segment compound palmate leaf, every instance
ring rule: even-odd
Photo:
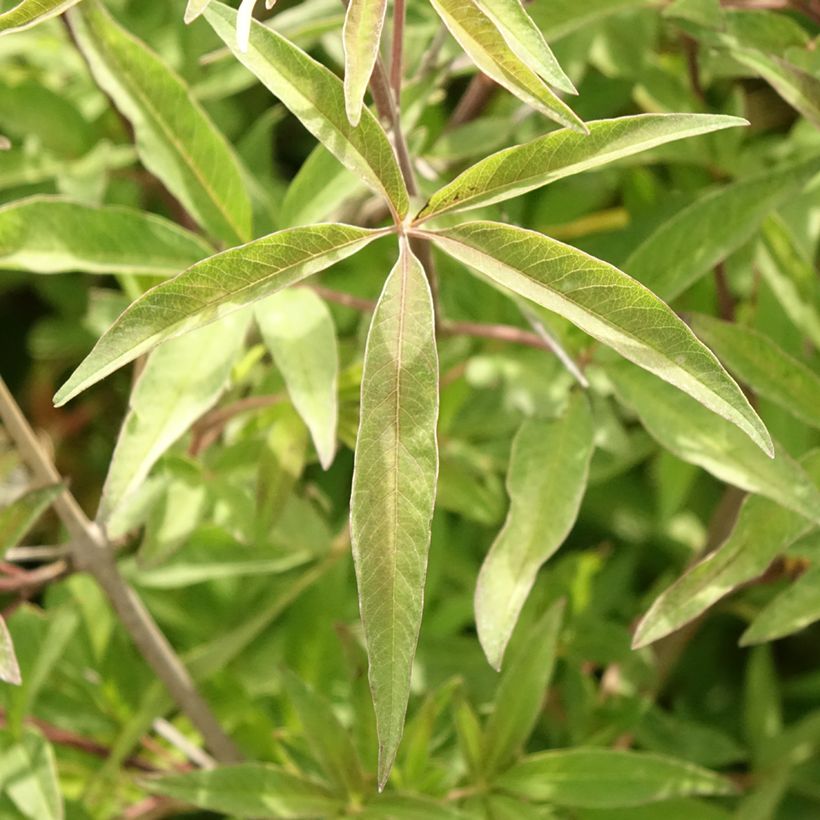
[[[741,391],[714,356],[667,306],[651,292],[616,268],[577,249],[537,233],[513,226],[484,221],[468,223],[428,235],[448,254],[483,274],[495,283],[563,316],[594,338],[614,349],[624,357],[689,394],[706,407],[736,425],[767,453],[773,452],[769,434]]]
[[[61,14],[76,4],[80,0],[23,0],[14,7],[0,15],[0,35],[22,31],[48,19]]]
[[[574,523],[584,493],[593,446],[594,427],[587,397],[581,393],[574,393],[563,415],[553,420],[532,419],[523,422],[514,439],[507,480],[511,506],[506,522],[486,557],[479,574],[475,595],[476,624],[481,645],[491,665],[499,670],[507,644],[540,567],[558,548]]]
[[[203,260],[174,278],[151,289],[128,308],[102,337],[54,398],[59,406],[80,392],[163,341],[205,325],[231,312],[272,294],[351,255],[385,232],[339,224],[326,224],[287,229]]]
[[[377,59],[387,4],[386,0],[350,0],[347,8],[343,30],[343,39],[345,58],[344,91],[347,116],[352,125],[358,125],[363,107],[363,98]]]
[[[43,274],[76,271],[104,274],[141,274],[171,277],[212,252],[208,244],[196,235],[157,215],[118,206],[95,207],[51,196],[35,196],[30,198],[16,201],[0,208],[0,268],[8,270],[23,270]]]
[[[361,394],[361,417],[356,449],[351,505],[351,538],[369,661],[369,675],[375,710],[379,743],[379,785],[385,786],[402,733],[410,688],[410,676],[421,620],[430,533],[438,470],[436,431],[438,411],[438,368],[431,293],[423,268],[404,242],[397,263],[389,275],[374,313],[366,345]]]
[[[248,240],[251,235],[251,207],[238,162],[229,144],[217,129],[177,75],[143,43],[117,24],[97,0],[85,0],[82,6],[69,14],[73,32],[96,80],[133,125],[141,160],[168,188],[199,223],[215,237],[232,244]]]
[[[376,191],[383,194],[399,218],[404,218],[409,207],[409,198],[395,155],[386,134],[372,113],[363,108],[360,123],[354,127],[348,119],[342,82],[328,69],[277,33],[256,22],[252,24],[247,51],[240,51],[235,44],[236,12],[221,3],[212,1],[205,12],[205,17],[223,41],[233,50],[235,55],[302,123],[332,154]]]
[[[433,6],[453,36],[475,63],[485,74],[538,111],[553,120],[585,134],[586,128],[582,121],[510,47],[492,20],[474,0],[432,0]]]
[[[464,210],[499,202],[522,194],[567,176],[589,170],[672,141],[746,124],[745,120],[730,116],[699,114],[642,114],[634,116],[588,122],[589,135],[583,135],[569,129],[553,132],[525,144],[507,148],[479,161],[433,195],[416,218],[417,223],[452,210]]]

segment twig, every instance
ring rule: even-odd
[[[101,528],[88,519],[72,494],[66,489],[54,500],[54,507],[69,534],[72,563],[76,569],[90,573],[108,597],[123,626],[146,661],[166,687],[176,703],[201,733],[206,744],[220,762],[232,762],[241,758],[239,751],[222,729],[209,707],[196,689],[192,679],[141,600],[120,575],[113,551]],[[38,482],[57,483],[63,480],[43,448],[4,382],[0,377],[0,414],[8,432]]]
[[[394,0],[390,81],[396,106],[400,111],[401,103],[401,94],[403,70],[403,45],[406,11],[406,5],[405,0]]]
[[[24,595],[28,594],[33,590],[61,577],[67,573],[69,568],[66,561],[61,560],[27,571],[14,567],[20,572],[0,578],[0,593],[15,592]]]
[[[461,99],[456,106],[445,130],[450,130],[474,120],[481,114],[495,93],[498,87],[494,81],[482,72],[473,77]]]
[[[271,394],[273,395],[250,396],[237,400],[223,407],[215,409],[204,415],[192,428],[192,439],[188,449],[189,455],[196,456],[209,447],[221,434],[228,422],[240,414],[269,407],[279,403],[285,399],[284,394]]]
[[[68,552],[67,548],[63,545],[44,545],[42,546],[26,546],[12,547],[6,551],[5,558],[8,561],[24,562],[35,561],[50,561],[64,557]]]
[[[213,769],[216,765],[214,759],[193,743],[174,726],[163,718],[158,718],[153,722],[153,727],[157,734],[177,749],[191,762],[203,769]]]

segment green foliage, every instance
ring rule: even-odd
[[[820,19],[811,3],[787,3],[779,12],[715,0],[538,0],[501,0],[220,2],[216,0],[25,0],[0,6],[0,186],[0,319],[8,329],[0,394],[0,538],[5,555],[0,574],[0,816],[9,820],[187,815],[193,807],[219,816],[596,820],[806,818],[820,812],[820,693],[816,653],[820,615],[820,293],[816,271],[820,218]],[[36,431],[26,435],[4,381],[14,386]]]

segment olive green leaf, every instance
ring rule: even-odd
[[[385,786],[402,734],[410,687],[411,669],[419,632],[438,467],[436,428],[438,409],[438,367],[431,293],[423,268],[404,242],[398,261],[388,277],[373,316],[366,346],[361,392],[361,410],[351,498],[351,534],[360,605],[369,659],[369,675],[376,716],[379,745],[379,786]]]
[[[782,553],[793,543],[813,529],[812,523],[804,517],[764,497],[752,496],[745,500],[730,534],[721,545],[691,568],[659,596],[639,623],[634,636],[634,647],[641,647],[660,639],[695,619],[710,607],[735,589],[761,575],[776,557]],[[815,485],[820,486],[820,451],[814,449],[801,460],[801,465]]]
[[[173,276],[213,251],[202,239],[158,215],[117,206],[95,207],[56,197],[40,195],[12,202],[0,208],[0,268],[8,270],[23,270],[43,274],[76,271],[104,274],[142,274],[160,276]]]
[[[789,196],[796,191],[820,169],[820,156],[757,175],[707,193],[677,213],[651,234],[630,256],[624,265],[626,271],[667,301],[674,299],[753,236],[766,216]]]
[[[242,307],[279,291],[351,255],[385,232],[339,224],[326,224],[284,230],[202,260],[173,279],[154,287],[137,300],[118,318],[54,397],[58,407],[115,370],[146,352],[164,340],[178,336],[214,321]]]
[[[7,550],[19,544],[26,534],[64,489],[63,484],[55,484],[33,489],[28,491],[0,510],[0,555],[4,554]]]
[[[0,35],[12,33],[24,30],[46,20],[61,14],[81,0],[22,0],[17,5],[0,15]]]
[[[499,778],[497,785],[505,791],[535,801],[547,801],[553,804],[581,808],[611,808],[635,806],[686,795],[724,795],[734,793],[735,789],[730,781],[702,767],[677,759],[651,753],[590,748],[546,751],[527,757]]]
[[[257,304],[255,308],[255,316],[264,340],[284,380],[293,405],[310,431],[321,464],[326,470],[332,463],[336,448],[336,433],[338,414],[337,384],[338,380],[338,356],[335,327],[328,308],[316,294],[304,288],[283,291]]]
[[[586,126],[578,117],[509,46],[491,18],[484,12],[474,0],[432,0],[433,5],[447,28],[480,70],[542,114],[559,123],[582,133],[586,133]]]
[[[587,122],[588,136],[568,129],[552,132],[527,143],[502,150],[479,161],[434,194],[418,215],[416,222],[453,210],[465,210],[498,202],[517,196],[567,176],[589,170],[675,140],[748,124],[745,120],[736,117],[702,114],[643,114],[634,116]]]
[[[766,429],[739,388],[712,354],[668,307],[650,291],[613,266],[548,237],[513,226],[490,222],[472,222],[428,235],[448,254],[483,274],[495,283],[563,316],[587,333],[615,350],[624,357],[692,396],[713,412],[737,425],[765,452],[772,453],[771,441]]]
[[[356,126],[360,121],[364,97],[378,55],[387,4],[386,0],[350,0],[347,7],[343,31],[343,39],[345,59],[344,84],[345,107],[351,125]]]
[[[530,17],[520,0],[478,0],[479,7],[488,15],[498,28],[511,50],[526,64],[534,70],[547,83],[569,94],[577,94],[577,90],[564,72],[548,45],[542,33]]]
[[[800,361],[789,355],[770,338],[762,333],[749,327],[700,314],[690,316],[689,323],[698,337],[713,350],[733,375],[753,389],[759,395],[779,405],[796,418],[820,430],[820,376]]]
[[[594,425],[585,394],[574,393],[564,414],[553,420],[526,420],[514,438],[507,478],[510,507],[506,522],[483,562],[478,578],[475,595],[476,623],[479,639],[490,664],[496,669],[500,669],[506,647],[540,567],[561,545],[575,521],[586,486],[589,464],[593,450]]]
[[[683,460],[701,467],[721,480],[751,492],[765,496],[811,520],[820,523],[820,490],[799,465],[779,446],[775,447],[775,458],[767,458],[727,421],[707,412],[690,397],[663,384],[624,362],[614,362],[607,365],[606,371],[615,388],[618,399],[637,414],[646,430],[665,448]]]
[[[244,332],[250,321],[247,311],[240,311],[183,336],[168,340],[151,353],[130,395],[128,412],[118,438],[104,486],[98,519],[106,522],[120,505],[140,486],[159,457],[205,412],[216,402],[227,383],[231,368],[244,342]]]
[[[237,13],[220,2],[212,1],[205,12],[205,17],[223,41],[233,50],[235,55],[302,123],[341,162],[375,190],[385,196],[399,219],[405,216],[409,207],[408,194],[394,153],[386,134],[372,113],[364,108],[360,123],[355,127],[350,124],[346,113],[344,89],[341,81],[329,70],[277,33],[256,22],[252,22],[248,52],[242,52],[237,49],[234,39]]]
[[[97,0],[86,0],[81,7],[71,12],[69,16],[73,32],[96,80],[134,127],[137,147],[142,163],[160,179],[198,222],[213,236],[232,244],[248,240],[251,235],[251,207],[238,162],[231,147],[191,95],[181,79],[143,43],[117,24]]]

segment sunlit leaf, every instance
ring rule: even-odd
[[[588,122],[589,135],[581,135],[569,129],[553,132],[525,144],[504,149],[479,161],[433,195],[416,219],[426,219],[451,210],[464,210],[503,201],[567,176],[585,171],[672,141],[746,124],[745,120],[729,116],[694,114],[643,114],[634,116]]]
[[[30,490],[20,497],[0,510],[0,554],[4,554],[9,548],[16,546],[45,511],[60,494],[64,489],[63,485],[55,484]]]
[[[55,273],[77,271],[104,274],[137,274],[172,276],[211,253],[212,249],[202,239],[160,216],[117,206],[94,207],[56,197],[37,196],[9,203],[0,209],[0,268],[8,270],[23,270],[39,273]]]
[[[17,5],[0,15],[0,35],[22,31],[48,19],[61,14],[81,0],[22,0]]]
[[[332,463],[336,447],[336,431],[338,415],[337,385],[338,379],[338,356],[335,327],[328,308],[316,294],[304,288],[293,288],[274,295],[256,305],[255,314],[261,333],[286,384],[291,401],[310,431],[320,462],[326,470]]]
[[[553,120],[582,133],[587,132],[584,124],[577,116],[510,47],[494,23],[474,0],[432,0],[434,7],[453,36],[481,71],[538,111]]]
[[[713,412],[735,424],[766,452],[771,452],[771,441],[767,431],[740,390],[711,353],[659,298],[618,269],[579,250],[537,233],[513,226],[490,222],[471,222],[431,235],[436,244],[455,258],[490,278],[493,282],[562,315],[593,337],[612,348],[626,358],[689,394]]]
[[[359,124],[365,93],[378,55],[387,4],[386,0],[349,0],[343,30],[343,37],[345,60],[344,87],[346,112],[350,123],[355,126]]]
[[[636,806],[674,797],[694,795],[730,795],[735,791],[730,781],[704,768],[673,758],[647,753],[597,749],[572,749],[543,752],[526,758],[512,768],[498,780],[498,785],[505,790],[525,798],[566,806],[596,808]]]
[[[252,23],[248,52],[238,52],[235,43],[236,12],[221,3],[213,0],[204,14],[218,35],[234,52],[238,60],[257,76],[325,147],[373,189],[383,194],[401,219],[405,216],[409,207],[408,194],[392,148],[386,134],[372,113],[364,108],[359,125],[352,127],[347,116],[342,82],[329,70],[277,33],[256,22]]]
[[[223,252],[200,262],[173,279],[154,287],[130,306],[109,329],[55,397],[56,404],[63,404],[78,393],[161,342],[210,323],[246,305],[273,294],[354,253],[384,232],[348,226],[327,224],[288,229]]]
[[[22,684],[19,666],[16,656],[12,639],[4,619],[0,615],[0,680],[10,684],[17,685]]]
[[[24,817],[34,820],[62,820],[64,813],[53,748],[37,730],[26,727],[20,737],[4,731],[0,736],[0,790],[7,795]]]
[[[586,397],[579,392],[572,396],[566,412],[556,420],[527,420],[520,427],[514,440],[507,479],[510,508],[505,524],[484,560],[477,581],[475,597],[476,624],[480,642],[491,665],[500,669],[505,649],[541,565],[559,548],[575,521],[584,492],[593,448],[593,420]]]
[[[376,308],[367,341],[361,393],[361,412],[351,499],[351,533],[361,612],[369,658],[369,676],[376,714],[379,743],[379,785],[386,784],[401,736],[410,688],[410,674],[420,626],[438,463],[436,428],[438,409],[438,369],[432,300],[424,269],[404,243],[397,263],[390,274]]]
[[[232,244],[248,240],[251,235],[251,206],[238,163],[230,146],[176,74],[144,44],[118,25],[96,0],[88,0],[70,14],[72,29],[96,80],[134,127],[137,147],[143,164],[161,180],[198,222],[215,237]]]
[[[186,24],[189,24],[203,14],[210,0],[188,0],[184,15],[184,20]]]
[[[657,640],[689,623],[730,592],[762,574],[776,557],[813,528],[812,522],[764,497],[751,497],[745,500],[731,532],[721,545],[690,569],[656,599],[637,627],[634,639],[635,646],[644,646]],[[814,450],[800,461],[811,481],[820,486],[820,451]]]

